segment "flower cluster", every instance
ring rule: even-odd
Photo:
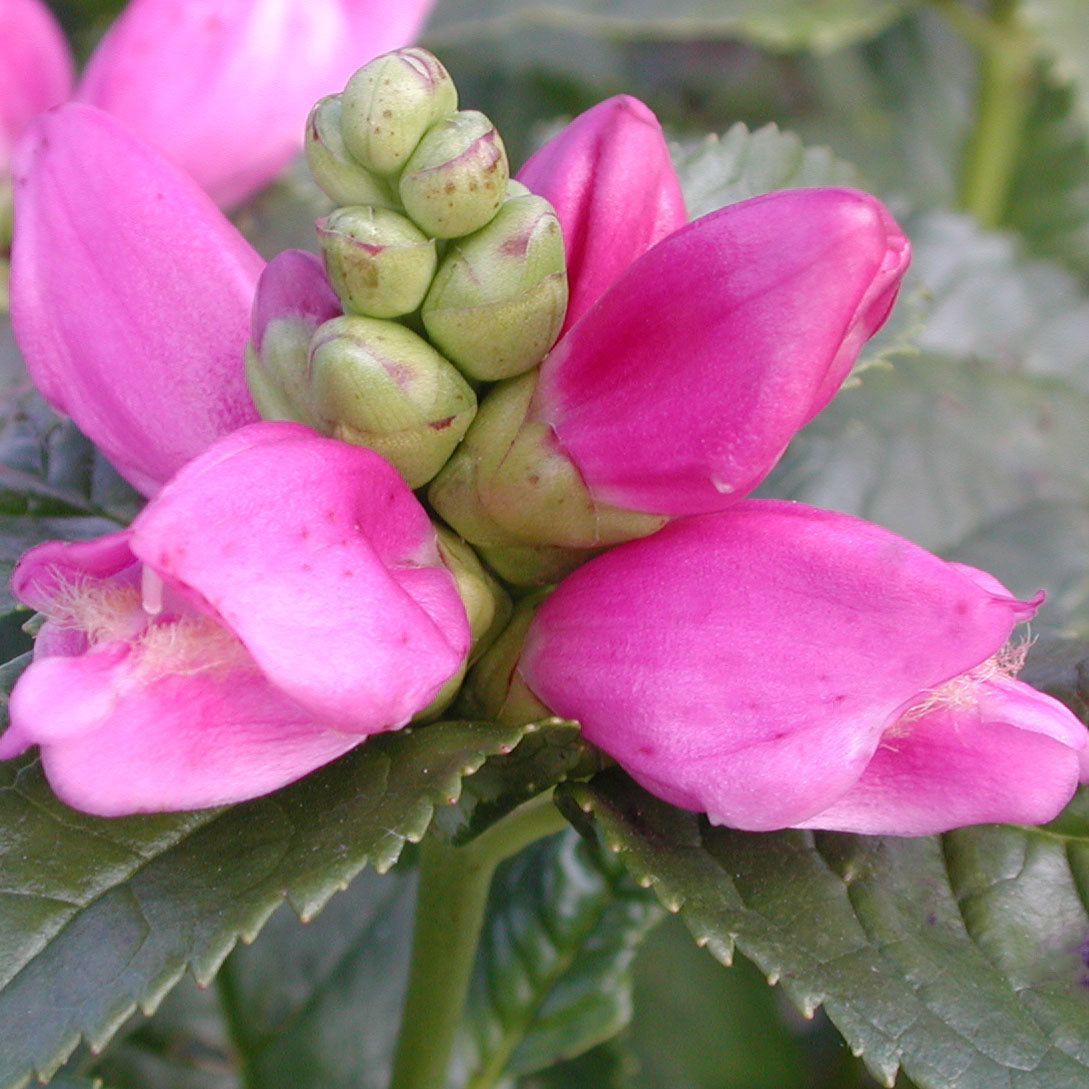
[[[34,379],[152,500],[128,530],[86,545],[45,544],[24,556],[14,578],[19,599],[45,614],[34,661],[16,687],[3,757],[38,743],[52,785],[69,803],[106,814],[241,800],[293,779],[371,735],[441,709],[476,658],[461,704],[507,720],[555,713],[578,720],[589,739],[656,795],[740,829],[804,827],[924,835],[975,821],[1051,819],[1089,770],[1085,729],[1064,706],[1018,681],[1010,634],[1043,600],[1019,601],[987,573],[944,561],[875,525],[796,504],[748,498],[797,431],[832,399],[892,306],[910,253],[906,238],[879,200],[837,187],[766,194],[689,222],[658,122],[640,102],[622,96],[594,107],[545,145],[508,185],[505,156],[487,118],[459,109],[450,77],[432,56],[412,49],[377,59],[313,109],[306,131],[311,170],[339,208],[317,224],[323,257],[290,251],[264,268],[212,204],[172,166],[100,111],[72,104],[34,121],[17,154],[12,322]],[[523,598],[505,633],[509,604],[474,552]]]

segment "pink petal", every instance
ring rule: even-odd
[[[1054,818],[1072,797],[1079,779],[1079,758],[1086,748],[1087,731],[1062,704],[1010,678],[998,678],[981,685],[979,704],[940,708],[915,721],[894,728],[881,743],[859,780],[827,809],[804,821],[799,826],[873,834],[904,835],[934,834],[965,825],[992,822],[1044,823]]]
[[[567,258],[570,298],[563,331],[572,326],[618,276],[647,249],[683,225],[687,219],[681,190],[658,119],[642,102],[630,96],[622,95],[605,100],[577,117],[526,162],[516,176],[526,187],[549,200],[557,210],[563,231]]]
[[[399,726],[426,705],[459,667],[468,649],[468,624],[452,577],[439,559],[433,529],[422,507],[389,464],[371,451],[322,437],[295,423],[260,423],[234,434],[186,467],[132,523],[132,551],[170,582],[196,593],[243,643],[269,679],[313,715],[351,732],[367,734]]]
[[[377,54],[410,43],[430,9],[432,1],[325,0],[131,0],[91,57],[77,93],[80,99],[115,114],[143,139],[161,149],[224,206],[236,204],[271,180],[301,148],[306,116],[319,97],[341,90],[351,73]]]
[[[796,825],[826,810],[862,776],[887,728],[924,693],[988,660],[1003,644],[1026,606],[1008,595],[989,592],[976,579],[893,534],[847,516],[778,501],[746,501],[720,514],[676,520],[651,537],[616,547],[569,575],[544,603],[529,631],[519,669],[530,689],[555,713],[580,720],[587,738],[615,758],[636,779],[669,802],[708,813],[715,822],[758,831]]]
[[[238,665],[232,669],[144,678],[123,645],[114,644],[82,657],[55,657],[35,662],[20,679],[11,701],[12,725],[0,740],[0,756],[15,755],[17,743],[42,745],[42,764],[51,785],[61,799],[79,809],[105,816],[206,807],[234,802],[263,794],[296,779],[360,743],[358,737],[325,727],[271,686],[255,668]]]
[[[343,313],[340,301],[327,280],[321,259],[314,254],[303,250],[291,249],[277,254],[267,265],[258,280],[252,315],[252,336],[255,347],[260,352],[266,330],[271,322],[289,322],[311,332],[324,322]]]
[[[548,422],[598,500],[628,509],[667,514],[699,513],[723,508],[749,492],[769,471],[794,433],[826,404],[846,377],[864,340],[875,331],[889,311],[909,257],[908,242],[877,199],[850,189],[817,189],[773,193],[721,209],[675,232],[640,258],[557,344],[542,365],[534,418]]]
[[[36,119],[28,128],[18,150],[15,169],[17,233],[13,249],[11,299],[13,328],[34,382],[56,409],[70,415],[134,486],[149,494],[215,439],[256,418],[242,364],[254,288],[263,262],[195,184],[131,135],[115,119],[90,107],[71,103]]]
[[[46,5],[38,0],[0,0],[0,180],[9,173],[13,147],[24,126],[34,116],[65,100],[72,90],[72,61],[66,39]]]

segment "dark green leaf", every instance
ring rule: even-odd
[[[70,1063],[97,1081],[101,1079],[111,1089],[241,1089],[241,1082],[231,1044],[226,1035],[218,989],[199,987],[191,977],[183,977],[149,1020],[136,1014],[137,1026],[127,1025],[118,1032],[123,1038],[113,1042],[100,1060],[77,1051],[79,1062]],[[49,1085],[54,1089],[59,1083],[55,1078]]]
[[[496,872],[460,1041],[457,1083],[471,1089],[491,1087],[500,1076],[523,1075],[575,1056],[618,1033],[627,1023],[631,1012],[630,963],[639,942],[660,913],[655,902],[634,885],[614,859],[603,857],[570,830],[536,843],[507,862]]]
[[[1035,642],[1030,649],[1025,664],[1019,674],[1020,679],[1059,700],[1075,712],[1082,721],[1089,724],[1089,640],[1073,638],[1054,638]]]
[[[519,1080],[516,1089],[631,1089],[633,1061],[620,1049],[609,1042],[596,1047],[575,1059],[560,1063]]]
[[[622,858],[637,880],[652,885],[664,904],[682,917],[698,942],[727,964],[737,944],[807,1015],[822,1005],[852,1047],[890,1087],[900,1067],[923,1089],[995,1089],[1080,1089],[1089,1080],[1089,970],[1086,966],[1089,898],[1089,791],[1083,790],[1064,816],[1045,830],[991,825],[959,830],[943,837],[897,838],[789,831],[757,835],[710,827],[701,817],[666,806],[614,770],[587,784],[567,784],[559,790],[573,818],[592,819],[603,841]]]
[[[437,10],[429,26],[429,35],[440,43],[520,23],[527,27],[560,25],[581,31],[627,37],[742,38],[767,48],[782,50],[809,49],[830,51],[876,34],[911,6],[911,0],[703,0],[682,0],[666,6],[651,0],[510,0],[446,0]]]
[[[270,1089],[384,1089],[388,1084],[393,1046],[400,1019],[407,974],[415,898],[415,873],[409,868],[399,867],[384,876],[365,870],[313,920],[304,925],[285,907],[274,913],[255,945],[238,947],[224,965],[219,981],[250,1082]]]
[[[199,981],[210,979],[239,936],[251,940],[284,896],[303,917],[311,916],[367,863],[382,871],[396,861],[405,841],[421,837],[436,806],[456,801],[463,777],[479,767],[487,755],[509,750],[520,739],[520,729],[465,723],[442,723],[376,736],[334,764],[273,795],[226,810],[105,820],[76,813],[53,799],[36,765],[24,768],[0,794],[0,1086],[21,1085],[34,1071],[47,1078],[84,1036],[93,1047],[101,1046],[137,1006],[151,1010],[188,967]]]
[[[436,822],[449,840],[458,844],[472,838],[519,805],[568,778],[587,778],[603,767],[603,757],[583,740],[578,724],[557,719],[527,725],[525,737],[511,753],[489,759],[481,769],[467,781],[458,802],[437,812]]]

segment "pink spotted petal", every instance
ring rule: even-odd
[[[34,382],[56,409],[70,415],[135,487],[152,495],[178,468],[223,435],[256,418],[242,364],[254,288],[263,262],[193,182],[128,133],[118,121],[91,107],[70,103],[35,120],[19,146],[15,171],[16,234],[12,263],[11,305],[13,328]]]
[[[861,777],[888,727],[926,692],[988,660],[1005,642],[1026,604],[984,588],[976,578],[875,525],[797,504],[748,500],[721,514],[675,520],[653,536],[613,548],[567,577],[541,607],[527,638],[519,669],[530,689],[555,713],[580,720],[587,738],[615,758],[632,776],[669,802],[710,813],[714,821],[756,831],[793,826],[826,810]]]
[[[72,80],[72,61],[66,39],[46,5],[38,0],[0,0],[0,182],[10,171],[12,150],[24,126],[36,115],[65,100],[70,95]]]
[[[440,563],[432,527],[422,507],[389,464],[373,452],[319,436],[303,426],[287,423],[261,423],[237,432],[185,468],[132,523],[133,553],[171,582],[197,593],[241,641],[270,680],[316,717],[363,735],[399,726],[429,702],[459,666],[468,648],[468,624],[450,573]]]
[[[726,207],[675,232],[638,259],[558,343],[543,363],[534,416],[549,424],[598,500],[624,508],[666,514],[690,514],[722,509],[749,492],[770,470],[795,432],[828,402],[849,372],[864,340],[878,328],[890,309],[910,254],[907,240],[882,205],[870,195],[842,188],[777,192]]]
[[[162,150],[224,206],[236,204],[271,180],[301,148],[306,116],[318,97],[341,90],[350,73],[376,55],[411,42],[431,6],[431,0],[191,0],[131,0],[91,57],[77,92],[80,99],[113,113],[143,139]]]
[[[12,725],[0,740],[0,758],[11,756],[30,744],[41,743],[43,768],[57,796],[76,808],[105,816],[195,808],[225,804],[260,795],[296,779],[356,745],[360,739],[323,726],[268,683],[252,665],[145,678],[124,645],[116,644],[78,658],[56,657],[35,662],[20,679],[11,702]]]
[[[642,102],[630,96],[622,95],[605,100],[577,117],[524,164],[516,177],[534,192],[547,198],[557,210],[564,236],[570,292],[564,331],[574,324],[635,259],[660,240],[682,226],[687,219],[681,190],[658,119]]]
[[[1001,678],[980,685],[979,704],[933,710],[918,720],[894,729],[881,743],[859,780],[827,809],[802,822],[799,826],[873,834],[908,835],[936,834],[963,825],[993,822],[1044,823],[1054,818],[1071,798],[1079,778],[1079,760],[1086,749],[1087,731],[1062,704],[1017,681]]]

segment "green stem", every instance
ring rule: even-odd
[[[1032,102],[1035,77],[1034,40],[1018,19],[1018,0],[991,0],[989,17],[983,17],[963,7],[959,0],[936,0],[936,5],[979,52],[980,64],[975,127],[966,145],[959,185],[959,200],[962,208],[971,213],[986,227],[995,227],[1003,223],[1026,122]]]
[[[259,1083],[247,1043],[246,1018],[236,984],[232,959],[228,957],[215,976],[215,987],[228,1037],[233,1049],[240,1084],[247,1089],[259,1089]]]
[[[449,1060],[466,998],[493,873],[499,863],[536,840],[566,827],[566,822],[545,794],[512,812],[465,846],[453,846],[432,833],[421,844],[416,920],[407,992],[393,1064],[391,1089],[443,1089]]]

